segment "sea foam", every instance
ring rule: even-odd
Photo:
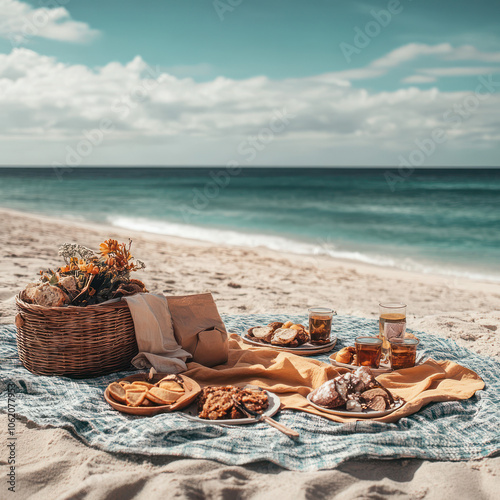
[[[109,224],[121,228],[196,240],[225,245],[254,248],[259,247],[277,251],[303,255],[322,256],[354,261],[378,266],[398,268],[407,271],[461,277],[472,279],[500,282],[500,276],[482,274],[419,262],[407,257],[400,259],[379,255],[339,249],[331,241],[318,239],[316,243],[305,242],[274,235],[258,234],[225,229],[205,227],[144,218],[116,216],[107,218]]]

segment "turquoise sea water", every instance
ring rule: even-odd
[[[411,270],[465,276],[500,281],[500,169],[435,169],[417,170],[411,174],[393,169],[251,169],[232,171],[225,168],[84,168],[65,171],[51,169],[19,168],[0,168],[0,206],[72,219],[108,223],[120,227],[238,245],[260,246],[302,254],[323,254]]]

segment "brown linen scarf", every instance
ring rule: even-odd
[[[188,371],[183,374],[192,378],[202,386],[211,385],[237,385],[254,384],[275,393],[280,397],[283,409],[292,409],[319,415],[337,422],[349,422],[360,419],[340,417],[320,411],[308,403],[306,398],[307,394],[328,380],[347,371],[316,360],[270,349],[250,346],[244,343],[238,335],[232,334],[229,341],[229,357],[226,363],[212,368],[208,368],[197,363],[188,363]],[[419,366],[378,376],[377,380],[390,390],[395,395],[405,399],[406,404],[392,414],[374,419],[383,422],[395,422],[401,418],[412,414],[431,402],[468,399],[484,387],[484,382],[476,373],[451,361],[439,361],[429,360]]]
[[[184,350],[192,354],[194,362],[211,367],[228,361],[228,337],[226,329],[211,293],[194,295],[182,296],[168,296],[167,299],[173,326],[175,337]]]

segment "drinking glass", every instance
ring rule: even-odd
[[[419,340],[414,338],[408,338],[402,339],[400,338],[390,339],[391,355],[390,353],[391,366],[393,370],[408,368],[415,366],[416,358],[416,353]]]
[[[319,345],[330,342],[331,329],[332,323],[332,318],[335,313],[332,309],[323,307],[314,307],[309,309],[309,330],[312,344]]]
[[[356,353],[358,366],[367,366],[373,368],[379,368],[382,354],[382,340],[377,337],[372,337],[367,336],[363,337],[357,337],[355,340]]]
[[[382,361],[386,363],[389,361],[390,347],[389,340],[396,338],[405,338],[406,326],[406,304],[397,302],[379,303],[379,338],[383,341],[382,348]]]

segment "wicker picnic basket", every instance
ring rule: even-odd
[[[99,376],[129,368],[132,358],[138,353],[133,321],[128,307],[125,301],[81,307],[74,306],[60,307],[46,307],[27,303],[23,300],[24,292],[15,297],[18,313],[16,317],[18,353],[21,361],[25,368],[34,373],[44,375],[60,375],[75,378],[83,378]]]

